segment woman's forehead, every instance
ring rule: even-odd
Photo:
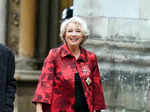
[[[81,28],[81,24],[78,22],[72,22],[68,23],[69,24],[65,27],[69,27],[74,26],[80,28]]]

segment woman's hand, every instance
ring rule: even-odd
[[[42,107],[42,103],[36,103],[36,112],[43,112]]]

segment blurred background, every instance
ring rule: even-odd
[[[16,70],[15,77],[17,81],[17,89],[15,103],[15,108],[14,112],[35,112],[35,107],[31,102],[35,89],[41,70],[44,58],[48,55],[48,53],[51,48],[58,47],[61,43],[59,36],[59,28],[62,21],[73,16],[80,16],[86,21],[90,30],[90,34],[89,38],[83,46],[96,54],[99,62],[99,67],[101,74],[105,98],[108,109],[103,112],[150,112],[150,95],[149,91],[150,81],[150,13],[149,0],[78,0],[0,0],[0,43],[1,43],[9,47],[15,55],[16,61]]]

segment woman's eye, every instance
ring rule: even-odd
[[[72,30],[68,30],[67,32],[72,32]]]
[[[79,30],[75,31],[78,32],[82,32]]]

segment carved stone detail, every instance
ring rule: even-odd
[[[8,0],[8,4],[7,7],[8,5],[7,11],[8,9],[7,20],[7,37],[6,41],[9,48],[10,47],[15,54],[18,54],[18,48],[19,32],[19,28],[20,12],[20,0]]]

